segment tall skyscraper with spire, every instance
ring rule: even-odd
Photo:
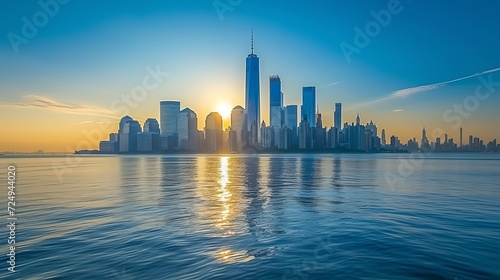
[[[254,36],[252,30],[251,49],[251,54],[248,55],[246,59],[246,74],[245,97],[245,106],[247,113],[247,126],[249,133],[250,138],[249,140],[249,144],[255,144],[259,143],[260,133],[259,124],[260,126],[260,89],[259,66],[259,58],[254,52]]]

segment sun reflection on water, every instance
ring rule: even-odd
[[[219,217],[216,227],[222,229],[226,228],[230,222],[229,220],[231,215],[232,209],[230,202],[232,195],[228,185],[229,179],[228,172],[229,174],[229,168],[228,157],[220,157],[220,179],[218,180],[219,188],[217,196],[222,205],[222,210]]]
[[[225,248],[219,250],[215,252],[215,256],[216,258],[219,262],[228,263],[244,263],[252,260],[256,257],[250,255],[249,256],[247,251],[232,251],[229,249]]]

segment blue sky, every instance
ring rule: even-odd
[[[300,104],[301,87],[312,85],[317,86],[318,100],[326,125],[331,126],[334,102],[343,102],[345,109],[344,120],[351,122],[359,109],[363,123],[372,119],[390,134],[400,135],[403,140],[420,134],[422,126],[439,127],[452,133],[451,125],[443,120],[442,114],[454,105],[463,103],[480,83],[476,76],[402,97],[384,99],[399,90],[449,81],[500,68],[500,21],[498,17],[499,4],[494,1],[400,1],[398,14],[391,14],[391,20],[357,53],[347,60],[340,46],[343,42],[354,46],[355,26],[364,29],[374,18],[372,13],[387,9],[394,1],[318,1],[314,3],[293,1],[109,1],[103,2],[73,0],[59,6],[59,11],[24,44],[20,44],[16,53],[9,39],[9,34],[22,35],[23,17],[31,21],[42,8],[37,1],[12,2],[2,1],[0,33],[0,102],[2,118],[16,118],[18,125],[29,125],[26,115],[54,122],[54,126],[77,132],[84,128],[72,124],[98,122],[98,116],[67,111],[75,107],[94,108],[107,114],[111,103],[142,81],[148,67],[159,66],[170,75],[129,113],[142,122],[148,117],[158,117],[159,100],[180,100],[183,106],[197,111],[201,130],[206,115],[221,103],[244,106],[244,60],[250,49],[250,34],[253,27],[255,34],[255,50],[261,61],[262,118],[268,119],[268,75],[281,75],[286,104]],[[490,140],[498,135],[489,128],[498,126],[499,116],[496,110],[500,104],[497,85],[496,91],[462,122],[467,132]],[[18,106],[30,101],[31,95],[72,106],[62,112],[58,106]],[[220,16],[214,3],[231,7]],[[483,76],[492,75],[492,81],[500,81],[500,72],[494,71]],[[3,143],[8,148],[13,138]]]

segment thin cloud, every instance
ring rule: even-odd
[[[416,94],[437,89],[438,88],[445,86],[449,84],[468,79],[476,77],[483,75],[500,71],[500,68],[493,69],[477,73],[463,77],[443,82],[432,84],[408,88],[395,91],[388,95],[384,97],[371,101],[357,105],[357,107],[360,107],[396,98],[402,98],[410,96]]]
[[[323,87],[325,88],[335,85],[342,83],[344,81],[336,81],[338,82],[331,83]]]
[[[114,124],[117,122],[105,122],[89,121],[83,121],[75,123],[71,124],[73,125],[80,125],[93,123],[100,124]]]
[[[393,112],[402,112],[405,110],[401,109],[397,109],[393,110]]]
[[[444,85],[445,84],[434,84],[432,85],[428,85],[411,88],[404,89],[393,92],[390,96],[391,97],[406,97],[414,94],[432,90],[436,89]]]
[[[82,105],[75,105],[67,104],[60,102],[56,100],[45,97],[36,95],[28,95],[24,97],[26,101],[22,103],[18,103],[2,104],[1,106],[13,107],[30,108],[34,108],[48,110],[63,113],[99,116],[117,119],[119,118],[113,115],[115,113],[107,109],[98,107]]]

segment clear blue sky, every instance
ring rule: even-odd
[[[446,84],[423,91],[424,86],[458,79],[500,67],[500,26],[498,1],[400,1],[399,13],[392,14],[390,22],[348,61],[340,46],[343,42],[354,46],[355,27],[364,28],[373,18],[371,11],[386,9],[391,1],[253,1],[245,0],[219,15],[213,1],[71,1],[59,7],[59,11],[26,42],[20,44],[16,54],[9,38],[12,33],[22,35],[23,17],[31,21],[41,7],[36,1],[1,1],[0,18],[0,104],[4,109],[0,113],[1,119],[17,117],[19,126],[30,124],[22,116],[36,116],[65,129],[71,124],[57,121],[68,112],[72,123],[98,122],[100,117],[57,109],[59,104],[109,109],[111,102],[141,83],[147,67],[159,65],[169,76],[129,113],[142,122],[148,117],[158,117],[159,100],[180,100],[183,107],[190,107],[198,113],[200,129],[207,114],[223,102],[232,106],[244,104],[244,60],[250,49],[250,34],[253,27],[255,34],[255,50],[261,61],[262,118],[268,119],[268,75],[281,75],[286,104],[300,104],[301,87],[312,85],[317,86],[318,102],[327,126],[332,125],[333,102],[343,102],[345,109],[344,120],[352,122],[358,109],[363,123],[373,120],[390,134],[399,134],[404,142],[408,137],[419,136],[422,126],[438,127],[455,134],[451,123],[444,121],[442,115],[455,104],[462,104],[480,83],[477,76]],[[496,86],[494,93],[462,121],[466,132],[491,140],[498,136],[500,86]],[[42,97],[58,103],[45,106],[19,106],[34,101],[29,96]],[[414,93],[398,98],[388,98],[397,91],[415,87]],[[500,82],[500,71],[482,76]],[[13,140],[3,143],[7,148]]]

